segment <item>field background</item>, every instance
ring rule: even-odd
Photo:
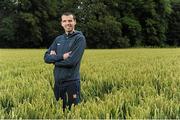
[[[58,110],[55,105],[55,101],[52,89],[54,83],[53,78],[53,65],[45,64],[43,60],[45,49],[0,49],[0,118],[73,118],[141,118],[175,118],[180,119],[180,48],[174,48],[172,49],[124,49],[102,50],[86,50],[81,65],[81,103],[70,111],[63,113],[61,107],[62,101],[58,102],[59,106]]]

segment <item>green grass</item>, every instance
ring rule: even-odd
[[[70,111],[63,112],[61,108],[62,101],[59,101],[60,108],[56,109],[55,104],[55,100],[52,89],[54,84],[53,77],[53,65],[45,64],[43,60],[43,57],[45,50],[27,49],[0,49],[0,119],[7,118],[48,118],[53,119],[62,118],[85,118],[153,118],[173,118],[180,119],[180,48],[174,49],[125,49],[103,50],[86,50],[81,65],[81,103]]]

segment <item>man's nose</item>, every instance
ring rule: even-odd
[[[66,25],[70,24],[70,22],[66,22]]]

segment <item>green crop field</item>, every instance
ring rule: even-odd
[[[137,118],[173,118],[180,119],[180,48],[175,48],[173,49],[125,49],[103,50],[86,50],[81,65],[81,103],[77,106],[73,107],[71,111],[67,111],[63,113],[62,108],[61,110],[62,101],[58,101],[59,107],[55,105],[56,102],[53,93],[53,64],[45,64],[43,60],[45,49],[0,49],[0,119],[9,118],[32,118],[30,119],[36,118],[59,119],[57,118],[65,119],[69,118],[71,119],[78,118],[76,119],[97,118],[124,118],[128,119]]]

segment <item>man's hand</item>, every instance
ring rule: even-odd
[[[72,51],[68,52],[63,55],[63,58],[64,60],[68,58],[70,55]],[[56,55],[56,52],[53,50],[51,50],[50,53],[50,55]]]
[[[68,58],[70,55],[72,51],[69,52],[64,54],[63,57],[64,60]]]
[[[56,52],[53,50],[51,50],[50,53],[50,55],[56,55]]]

